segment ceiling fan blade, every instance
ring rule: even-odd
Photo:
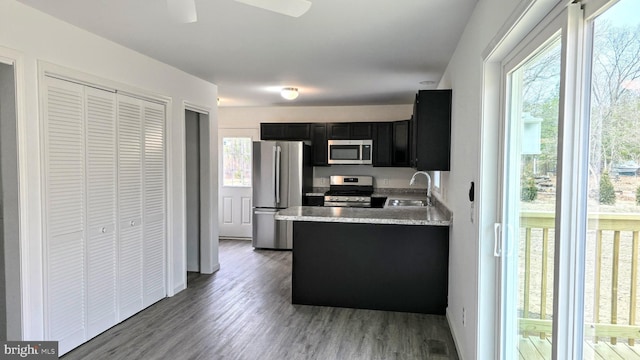
[[[235,0],[235,1],[274,12],[293,17],[298,17],[306,13],[311,6],[311,2],[304,0]]]
[[[196,11],[195,0],[167,0],[167,5],[169,13],[172,18],[178,22],[185,23],[192,23],[197,21],[197,15]]]

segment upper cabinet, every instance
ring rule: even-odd
[[[450,170],[451,123],[451,108],[452,92],[449,88],[448,90],[422,90],[418,92],[414,106],[414,115],[411,121],[411,166],[418,170],[429,171],[435,170],[446,171]]]
[[[373,157],[372,161],[374,166],[382,167],[387,166],[393,166],[393,122],[381,122],[373,124]]]
[[[362,122],[364,123],[327,123],[327,136],[328,140],[365,140],[372,139],[372,123]]]
[[[260,132],[261,140],[310,140],[310,123],[260,123]]]
[[[450,171],[451,121],[451,112],[452,90],[420,90],[416,96],[412,118],[408,120],[387,122],[353,122],[331,123],[261,123],[261,140],[291,140],[312,141],[313,166],[328,166],[328,155],[327,140],[373,140],[373,166],[385,167],[412,167],[418,170],[429,171]]]
[[[393,123],[392,162],[393,166],[402,167],[410,167],[410,120],[406,120],[404,121],[397,121]]]
[[[350,139],[359,140],[365,140],[372,139],[372,123],[351,123],[351,135]]]
[[[373,124],[373,166],[382,167],[409,167],[410,161],[410,149],[409,145],[410,137],[410,120],[403,121],[383,122]]]
[[[327,129],[326,124],[322,123],[312,123],[311,126],[312,159],[313,166],[328,166],[328,156],[327,133]]]

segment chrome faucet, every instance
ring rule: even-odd
[[[425,175],[426,176],[428,181],[427,188],[427,195],[426,193],[427,199],[427,206],[432,206],[431,191],[431,178],[429,174],[427,172],[423,171],[418,171],[413,174],[413,175],[410,181],[410,186],[416,185],[415,184],[415,179],[416,175],[421,174]]]

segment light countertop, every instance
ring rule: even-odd
[[[324,222],[358,223],[408,225],[439,226],[450,226],[452,222],[450,213],[443,211],[438,207],[405,207],[383,208],[366,208],[332,207],[294,206],[280,211],[275,216],[275,220],[301,221]]]

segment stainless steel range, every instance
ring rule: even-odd
[[[371,196],[373,192],[373,178],[370,176],[341,176],[335,175],[330,177],[330,190],[325,193],[324,200],[324,206],[343,207],[371,207]]]

